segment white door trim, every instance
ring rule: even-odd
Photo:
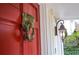
[[[53,46],[54,42],[54,37],[53,39],[54,35],[53,37],[52,32],[53,34],[55,33],[51,31],[53,30],[54,32],[54,27],[53,29],[54,26],[52,22],[54,21],[49,21],[52,19],[52,15],[50,19],[49,14],[49,12],[48,12],[50,8],[47,8],[49,7],[45,4],[40,4],[40,28],[41,32],[40,30],[41,34],[41,54],[46,55],[50,55],[54,54],[54,44]]]
[[[48,46],[47,37],[47,29],[46,22],[47,24],[46,19],[47,19],[46,16],[46,5],[44,4],[40,4],[40,26],[41,38],[41,54],[43,55],[47,55],[48,53],[47,49],[48,50],[47,46],[48,48],[47,44]]]

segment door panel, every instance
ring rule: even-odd
[[[17,9],[9,4],[0,4],[0,17],[4,18],[11,21],[19,22],[21,20],[18,19],[20,14],[20,13],[19,9]]]
[[[19,29],[19,25],[17,25],[21,23],[20,20],[21,22],[20,15],[20,11],[9,4],[0,4],[0,54],[21,54],[20,50],[21,52],[21,46],[20,46],[22,38],[21,40],[21,34]]]
[[[37,16],[40,16],[36,14],[39,14],[39,11],[37,12],[37,8],[34,5],[31,4],[23,4],[23,10],[25,13],[27,13],[31,15],[34,17],[34,32],[35,32],[33,40],[30,42],[30,41],[28,41],[28,40],[24,41],[24,54],[40,54],[39,52],[41,51],[39,50],[40,48],[39,44],[38,44],[38,40],[40,40],[40,35],[39,34],[40,34],[39,31],[40,28],[39,28],[39,21],[38,20],[39,20]],[[39,42],[40,42],[40,41]],[[39,48],[39,49],[38,48]]]

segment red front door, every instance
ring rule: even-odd
[[[40,26],[38,25],[40,25],[39,21],[40,23],[39,16],[39,5],[37,4],[30,4],[32,3],[28,4],[27,3],[25,4],[21,4],[17,3],[19,4],[0,4],[0,54],[28,54],[26,55],[31,54],[41,54],[40,51],[41,53],[40,48]],[[20,27],[21,22],[22,24],[22,19],[21,14],[24,12],[28,14],[33,16],[34,18],[34,33],[35,31],[34,37],[32,41],[24,40],[23,37],[22,32],[23,32]]]

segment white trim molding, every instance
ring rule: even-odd
[[[47,28],[46,23],[47,25],[46,19],[47,21],[46,15],[47,17],[46,12],[46,5],[44,4],[40,4],[40,24],[41,36],[41,54],[43,55],[47,55],[48,53],[47,49],[48,50],[47,46],[48,48],[47,44],[48,46],[47,38],[47,34],[46,36],[47,32]]]
[[[54,12],[52,12],[53,10],[46,4],[40,4],[40,25],[41,29],[40,27],[41,33],[41,54],[44,55],[50,55],[55,54],[55,50],[54,45],[55,47],[54,43],[55,35],[54,31],[56,31],[54,29],[55,25],[55,21],[54,17],[52,13]]]

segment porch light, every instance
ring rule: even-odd
[[[55,35],[57,35],[57,28],[59,31],[59,33],[62,39],[62,41],[64,41],[65,33],[66,30],[63,24],[64,24],[64,20],[59,20],[56,24],[55,29]],[[60,24],[59,30],[57,27],[59,22],[61,22],[62,21],[61,26]]]

